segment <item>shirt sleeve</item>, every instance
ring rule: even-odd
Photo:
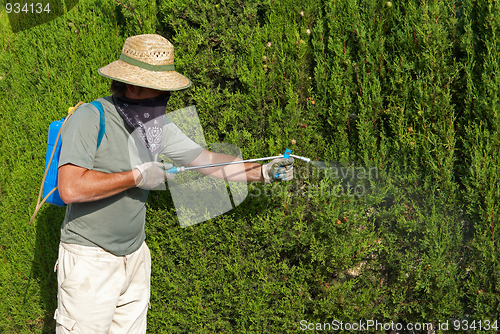
[[[59,167],[69,163],[85,168],[90,169],[94,168],[94,161],[97,148],[97,141],[100,123],[100,117],[98,109],[89,104],[83,104],[70,116],[63,128],[61,134],[62,144],[59,162]]]
[[[165,154],[169,158],[179,165],[186,165],[192,162],[205,149],[185,135],[176,125],[165,117],[164,132],[163,130],[162,149],[161,154]]]

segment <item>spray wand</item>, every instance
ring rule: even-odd
[[[250,159],[246,160],[242,160],[227,162],[211,164],[195,166],[187,167],[183,166],[177,167],[173,167],[166,172],[175,174],[181,172],[197,169],[203,168],[223,166],[227,165],[244,163],[249,162],[255,162],[259,161],[272,160],[278,158],[283,158],[287,159],[290,157],[304,161],[308,163],[310,162],[310,159],[305,157],[294,155],[291,154],[292,150],[286,149],[283,156],[277,156],[261,158]]]

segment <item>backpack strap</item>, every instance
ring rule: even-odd
[[[103,137],[105,133],[105,117],[103,108],[101,103],[97,101],[92,101],[91,104],[95,106],[98,110],[100,114],[100,123],[98,136],[97,143],[97,149],[98,149],[101,143]]]

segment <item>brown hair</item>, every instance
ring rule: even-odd
[[[125,93],[127,88],[127,84],[119,81],[113,80],[112,80],[111,84],[110,89],[114,96],[119,97],[125,96],[124,95]]]
[[[127,84],[123,82],[112,80],[110,88],[111,91],[115,97],[124,97],[127,89]],[[167,98],[171,97],[171,92],[169,91],[163,91],[163,95]],[[139,86],[135,86],[140,89],[139,94],[143,87]]]

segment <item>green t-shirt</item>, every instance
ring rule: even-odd
[[[91,202],[68,204],[66,214],[61,229],[61,241],[87,246],[98,246],[116,255],[121,256],[132,253],[139,248],[145,239],[145,229],[146,202],[149,191],[134,187],[107,198]],[[139,157],[131,157],[129,152],[133,151],[129,146],[137,146],[141,152],[148,152],[144,146],[140,148],[141,143],[132,136],[133,130],[123,119],[116,110],[110,96],[96,100],[102,103],[105,117],[105,134],[98,149],[96,151],[100,119],[100,115],[97,109],[90,104],[85,104],[79,107],[66,123],[62,131],[62,145],[59,163],[59,167],[68,163],[85,168],[107,173],[111,173],[129,171],[142,162],[156,160],[149,154],[143,154]],[[178,165],[185,165],[191,162],[202,152],[203,148],[190,139],[177,128],[174,124],[164,117],[161,150],[159,154],[163,154],[171,159]]]

